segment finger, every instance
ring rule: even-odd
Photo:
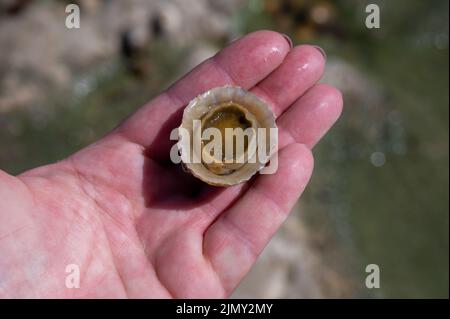
[[[338,90],[325,84],[318,84],[313,87],[292,105],[278,120],[280,149],[289,144],[294,143],[306,144],[311,147],[328,131],[337,119],[342,109],[342,96]],[[292,88],[284,93],[289,98],[270,98],[266,100],[277,101],[271,105],[278,105],[278,113],[282,112],[282,109],[296,97],[296,92],[302,94],[322,75],[324,59],[320,51],[311,46],[301,46],[293,49],[288,55],[283,63],[274,72],[252,89],[257,89],[255,93],[261,96],[261,90],[256,88],[262,85],[266,87],[263,91],[274,96],[278,94],[283,95],[282,91],[277,91],[276,86],[277,81],[284,81],[289,82],[290,77],[292,82],[284,87]],[[206,213],[202,215],[202,219],[208,224],[246,190],[247,184],[234,185],[220,192],[220,196],[212,196],[210,200],[201,207]],[[289,70],[298,68],[305,70],[305,74],[297,71],[292,74]],[[278,71],[286,72],[287,79],[283,79],[283,74]],[[309,64],[309,67],[301,67],[305,64]],[[269,91],[270,86],[275,88]]]
[[[219,216],[206,232],[204,236],[204,254],[211,262],[227,292],[231,292],[237,284],[250,268],[265,245],[286,218],[289,212],[304,189],[311,175],[313,167],[313,158],[309,149],[305,146],[298,144],[292,144],[281,151],[279,157],[280,166],[274,175],[260,175],[254,185],[229,209]]]
[[[291,104],[285,113],[276,121],[279,128],[279,148],[281,149],[291,143],[307,144],[311,147],[328,131],[340,115],[342,108],[342,96],[338,90],[325,84],[318,84],[310,88],[322,75],[325,59],[319,50],[311,46],[299,46],[290,51],[283,63],[274,72],[252,89],[253,92],[268,101],[272,101],[271,105],[275,113],[280,114]],[[208,213],[202,216],[208,224],[214,219],[248,188],[248,184],[239,184],[228,188],[204,205],[203,210]],[[292,104],[296,98],[304,93],[307,89],[311,89],[305,95]],[[287,82],[284,86],[277,87],[278,82]],[[290,88],[283,91],[283,87]],[[294,71],[299,68],[303,71]],[[305,63],[309,67],[304,67]],[[301,126],[303,130],[299,132]]]
[[[342,111],[343,102],[341,93],[334,87],[324,84],[318,84],[313,87],[292,105],[285,113],[281,115],[277,121],[279,129],[279,150],[290,144],[295,143],[305,144],[311,149],[331,127],[335,123]],[[229,187],[225,190],[217,197],[211,199],[204,209],[208,213],[205,217],[209,222],[215,219],[220,212],[227,207],[246,189],[247,184]]]
[[[338,119],[342,111],[343,103],[342,95],[339,90],[331,86],[324,84],[318,84],[312,88],[292,105],[277,121],[277,125],[279,129],[279,147],[280,149],[289,144],[294,143],[299,143],[304,144],[311,148],[319,141]]]
[[[270,104],[276,116],[278,116],[320,79],[323,73],[325,62],[325,58],[322,52],[313,46],[307,45],[300,45],[291,50],[283,62],[278,68],[251,90],[251,91],[259,96]]]
[[[250,34],[234,42],[222,50],[218,54],[202,63],[172,86],[164,93],[136,112],[124,123],[117,130],[130,140],[146,147],[151,146],[149,152],[160,152],[159,146],[170,146],[169,136],[170,132],[181,120],[182,108],[193,98],[203,92],[215,87],[226,85],[237,85],[248,89],[263,79],[281,64],[290,49],[290,45],[281,34],[270,31],[259,31]]]

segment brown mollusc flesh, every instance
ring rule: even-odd
[[[212,89],[198,96],[191,101],[184,110],[182,122],[179,128],[179,139],[177,145],[185,170],[208,184],[218,186],[229,186],[247,181],[267,164],[271,155],[277,150],[277,138],[275,118],[273,113],[269,106],[254,94],[239,87],[226,86]],[[207,145],[215,136],[203,135],[209,127],[220,130],[222,152],[217,157]],[[234,138],[227,139],[223,137],[230,132],[227,128],[235,129],[239,128],[251,133],[244,141],[239,150],[236,144],[239,143]],[[260,129],[265,129],[264,139],[259,143]],[[181,129],[189,134],[185,135],[180,134]],[[232,153],[226,152],[228,146]]]

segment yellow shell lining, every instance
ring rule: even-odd
[[[248,128],[256,126],[252,117],[248,110],[237,103],[232,102],[228,102],[215,106],[201,118],[202,132],[207,129],[213,127],[219,129],[222,137],[222,159],[216,159],[219,160],[210,164],[204,163],[208,170],[218,175],[227,175],[232,173],[238,168],[235,164],[229,165],[223,162],[225,154],[225,128],[240,128],[244,130]],[[248,140],[244,139],[244,152],[247,152]],[[211,141],[209,140],[202,140],[202,148]],[[235,155],[235,142],[233,139],[233,152]]]

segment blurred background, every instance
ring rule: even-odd
[[[344,94],[345,110],[338,124],[315,149],[316,165],[311,184],[287,221],[262,254],[257,264],[232,297],[250,298],[316,298],[345,297],[394,298],[449,297],[449,46],[448,1],[397,0],[393,1],[269,0],[127,0],[91,0],[67,1],[45,0],[0,0],[0,168],[14,175],[33,167],[61,159],[105,134],[129,114],[164,89],[174,80],[232,40],[252,30],[271,29],[288,34],[296,44],[313,43],[322,46],[328,54],[328,63],[323,81],[337,86]],[[77,3],[81,10],[81,29],[65,29],[65,5]],[[370,3],[379,4],[381,16],[381,29],[366,29],[366,6]],[[380,289],[367,289],[365,266],[377,263],[381,272]]]

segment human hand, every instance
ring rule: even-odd
[[[292,48],[282,35],[270,31],[259,31],[248,35],[226,47],[215,56],[207,60],[135,113],[104,138],[59,162],[34,169],[15,177],[0,171],[0,297],[176,297],[181,298],[228,297],[254,263],[258,255],[281,224],[306,186],[313,168],[311,149],[339,117],[342,107],[342,97],[338,90],[327,85],[316,83],[322,75],[325,59],[318,49],[305,45]],[[226,188],[208,186],[186,173],[170,162],[169,152],[174,141],[169,141],[169,133],[180,123],[183,108],[192,98],[209,89],[228,84],[247,88],[269,103],[277,117],[279,132],[279,167],[275,174],[257,176],[247,183]],[[80,288],[71,290],[65,286],[66,268],[68,264],[77,264],[80,270]]]

